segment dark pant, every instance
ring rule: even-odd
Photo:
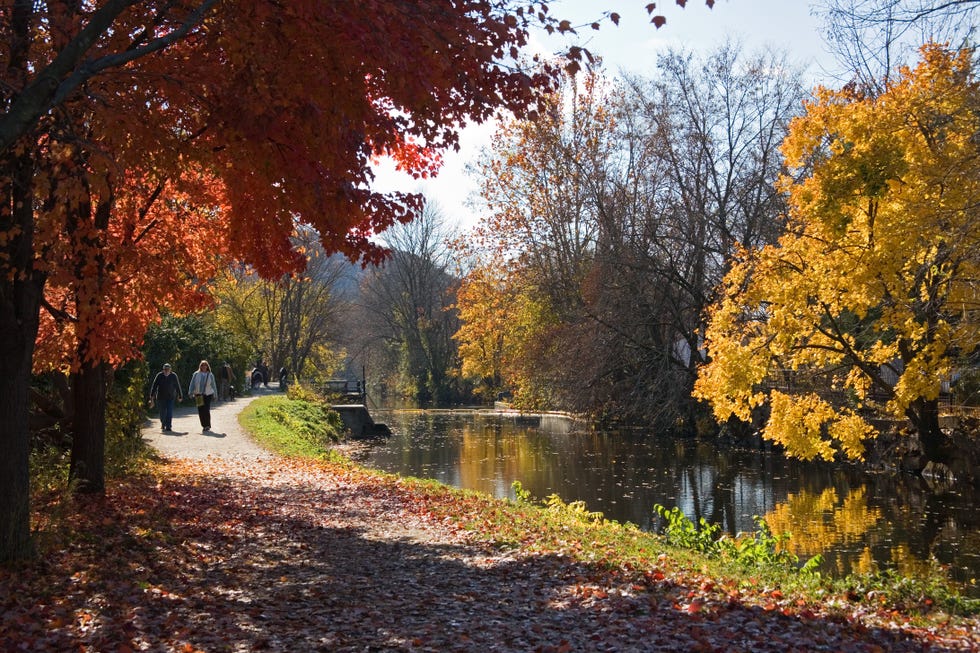
[[[159,399],[160,416],[162,428],[169,430],[172,426],[172,421],[175,399],[172,398],[168,399]]]
[[[210,429],[211,425],[210,408],[213,397],[213,395],[203,395],[204,402],[203,405],[198,406],[198,412],[200,421],[202,428]]]

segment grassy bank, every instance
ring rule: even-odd
[[[750,598],[769,608],[810,605],[842,612],[866,611],[898,613],[911,620],[944,614],[964,616],[980,615],[980,601],[967,599],[949,583],[938,566],[925,576],[911,579],[891,572],[859,575],[836,579],[821,575],[783,550],[782,540],[791,535],[770,533],[761,520],[756,531],[736,540],[720,537],[720,529],[706,524],[694,525],[677,511],[662,511],[668,525],[664,534],[647,533],[632,525],[613,522],[577,503],[566,503],[556,496],[538,500],[517,487],[518,501],[498,500],[482,494],[450,488],[433,481],[418,479],[400,479],[426,502],[434,517],[455,523],[495,546],[567,557],[569,561],[596,565],[618,573],[645,574],[701,587],[717,601]],[[306,403],[271,397],[256,401],[241,417],[242,424],[264,445],[279,453],[331,460],[330,443],[336,441],[336,419],[325,433],[316,432],[316,413]],[[363,473],[393,480],[392,476],[363,469]]]
[[[843,623],[859,621],[927,626],[939,630],[957,622],[975,630],[980,602],[966,599],[945,583],[941,572],[918,578],[905,578],[892,574],[863,575],[834,580],[803,568],[780,550],[780,537],[762,529],[738,541],[719,540],[674,512],[666,535],[651,534],[631,525],[609,521],[578,503],[567,503],[556,497],[534,498],[517,486],[517,501],[498,500],[483,494],[451,488],[429,480],[405,478],[360,468],[330,450],[342,435],[339,417],[315,398],[297,394],[256,398],[240,417],[241,424],[265,447],[294,459],[280,462],[282,468],[313,468],[329,470],[371,493],[408,495],[408,504],[427,520],[453,525],[499,550],[557,559],[602,581],[582,583],[582,591],[606,592],[611,585],[638,589],[685,612],[697,612],[735,604],[805,617],[811,614]],[[124,541],[113,550],[116,557],[133,548],[133,564],[146,557],[145,546],[163,547],[170,558],[173,549],[182,551],[187,534],[174,534],[169,511],[186,506],[191,525],[196,523],[199,507],[185,505],[186,489],[160,496],[176,466],[131,448],[115,448],[113,455],[138,460],[139,464],[112,464],[111,469],[126,470],[110,485],[125,486],[95,512],[91,505],[80,511],[69,501],[60,501],[49,492],[40,492],[35,501],[37,538],[42,558],[71,556],[77,542],[101,542],[116,524]],[[204,496],[203,505],[224,510],[248,501],[211,498],[207,488],[194,490]],[[213,515],[200,523],[201,527],[227,523]],[[53,571],[72,568],[70,561],[49,563]],[[196,475],[190,487],[211,483]],[[132,498],[133,506],[125,505],[120,497]]]
[[[266,396],[254,400],[240,413],[239,420],[243,427],[264,447],[280,455],[314,459],[340,461],[340,457],[331,450],[331,444],[338,442],[343,434],[343,428],[339,415],[315,396],[304,392],[300,386],[290,387],[288,396]]]

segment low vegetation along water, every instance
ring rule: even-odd
[[[605,517],[655,531],[659,526],[654,504],[680,508],[694,522],[703,517],[732,533],[754,530],[753,515],[763,516],[774,533],[791,532],[790,546],[802,560],[819,553],[825,558],[821,570],[836,575],[879,569],[895,569],[910,576],[920,573],[934,560],[947,567],[952,578],[975,598],[980,594],[980,498],[949,490],[936,490],[917,477],[865,473],[855,468],[792,461],[766,450],[723,450],[709,442],[671,439],[644,434],[581,433],[563,418],[510,416],[476,411],[380,411],[374,419],[388,423],[394,435],[373,445],[362,456],[361,463],[392,473],[434,479],[452,486],[481,491],[500,498],[515,498],[512,483],[518,481],[537,499],[556,494],[566,501],[585,501],[588,509],[604,513]]]

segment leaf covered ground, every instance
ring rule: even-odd
[[[26,566],[0,571],[0,650],[5,651],[672,651],[980,651],[975,621],[913,627],[903,615],[858,611],[848,614],[785,600],[778,591],[738,592],[712,581],[663,569],[609,568],[528,544],[506,549],[481,542],[478,534],[460,528],[452,515],[472,508],[464,494],[427,490],[418,484],[335,464],[267,457],[263,459],[205,460],[162,463],[146,474],[113,482],[104,497],[79,497],[69,502],[34,506],[40,515],[63,512],[39,537],[42,555]]]

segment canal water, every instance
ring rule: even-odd
[[[653,506],[679,507],[689,518],[721,524],[730,534],[754,530],[753,515],[763,516],[774,533],[791,532],[790,546],[803,561],[820,552],[825,558],[823,571],[834,575],[888,568],[911,576],[934,560],[949,568],[950,575],[974,597],[980,596],[980,500],[976,497],[931,489],[923,480],[907,475],[867,474],[853,468],[788,460],[768,450],[723,450],[706,441],[678,440],[637,433],[590,433],[575,429],[572,421],[559,417],[533,417],[474,411],[372,411],[374,420],[388,424],[394,435],[370,446],[359,458],[367,466],[402,475],[434,479],[451,486],[481,491],[499,498],[515,498],[511,483],[518,481],[538,500],[555,493],[567,502],[583,500],[589,510],[602,512],[607,518],[655,531],[659,526]]]

